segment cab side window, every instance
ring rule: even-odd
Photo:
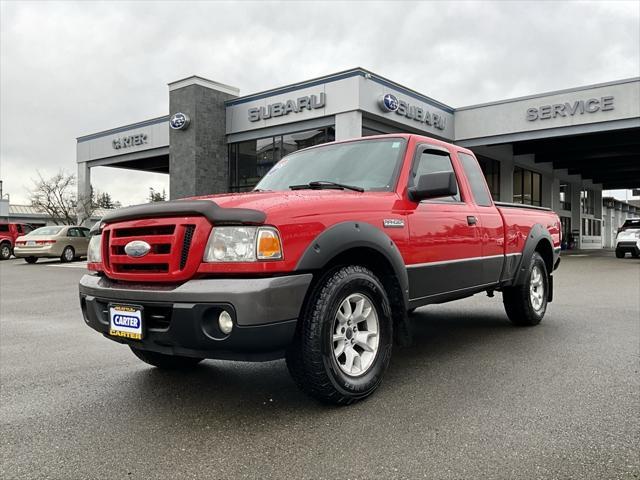
[[[22,225],[18,224],[16,224],[16,228],[18,233],[23,233]]]
[[[454,172],[453,166],[449,155],[445,154],[437,154],[427,150],[421,154],[418,160],[415,164],[412,172],[410,181],[411,185],[415,185],[419,177],[426,174],[441,172]],[[434,201],[461,202],[459,184],[458,186],[458,193],[454,196],[445,197],[434,199]]]

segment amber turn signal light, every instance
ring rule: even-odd
[[[258,231],[257,248],[257,258],[261,260],[267,260],[282,259],[282,245],[278,234],[275,229],[270,229],[262,228]]]

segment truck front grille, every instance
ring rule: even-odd
[[[209,222],[203,217],[181,217],[128,221],[108,225],[103,232],[103,240],[106,244],[103,249],[105,272],[111,278],[128,281],[144,281],[177,282],[188,279],[196,271],[211,229]],[[144,256],[135,258],[126,254],[125,248],[128,243],[137,240],[144,241],[150,245],[150,251]]]

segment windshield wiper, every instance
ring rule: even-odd
[[[311,189],[346,189],[355,191],[360,192],[365,192],[364,188],[356,186],[349,185],[328,181],[321,180],[323,181],[313,181],[306,184],[296,185],[292,185],[288,187],[292,190]]]

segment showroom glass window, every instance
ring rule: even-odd
[[[250,191],[258,182],[271,168],[277,162],[286,155],[301,149],[335,140],[335,131],[333,126],[319,129],[308,130],[294,133],[229,144],[229,165],[230,191],[235,192]]]
[[[595,205],[594,201],[595,197],[593,192],[589,190],[581,190],[581,211],[583,214],[587,214],[594,215],[594,210]]]
[[[560,209],[565,210],[571,210],[571,185],[567,183],[561,183],[559,193]]]
[[[517,203],[537,206],[541,206],[541,193],[542,189],[541,185],[542,179],[539,173],[524,169],[520,167],[515,167],[513,177],[513,202]]]

